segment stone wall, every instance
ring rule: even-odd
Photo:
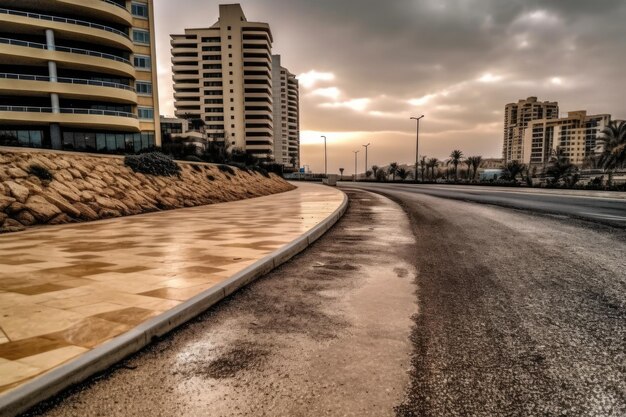
[[[180,176],[166,177],[147,175],[136,173],[125,166],[123,157],[61,152],[0,148],[0,233],[19,231],[31,226],[46,224],[51,225],[94,220],[237,200],[287,191],[295,188],[278,176],[271,174],[267,177],[257,172],[247,172],[233,167],[234,174],[211,164],[178,162],[182,169]],[[33,173],[33,166],[44,167],[52,176],[51,180],[42,179]]]

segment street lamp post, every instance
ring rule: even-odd
[[[362,145],[365,149],[365,170],[366,176],[367,178],[368,162],[368,147],[372,144],[370,143],[366,144],[368,145]]]
[[[419,117],[413,117],[409,118],[412,120],[416,120],[416,149],[415,170],[415,180],[417,183],[418,179],[418,171],[419,149],[419,130],[420,120],[425,117],[423,115]]]
[[[325,169],[324,174],[325,172],[325,177],[327,177],[327,140],[326,136],[321,136],[324,140],[324,161]]]
[[[355,167],[354,182],[358,181],[357,180],[357,156],[360,151],[353,151],[355,155]]]

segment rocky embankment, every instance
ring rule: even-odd
[[[198,163],[179,163],[181,170],[179,176],[156,176],[137,173],[125,165],[122,157],[47,151],[0,149],[0,233],[20,231],[30,226],[46,224],[50,225],[95,220],[179,208],[197,206],[261,196],[290,190],[295,188],[278,176],[271,174],[267,176],[251,171],[245,171],[237,168]]]

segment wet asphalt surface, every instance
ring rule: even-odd
[[[73,416],[179,415],[184,416],[490,416],[626,416],[626,231],[605,225],[447,199],[392,189],[383,192],[404,207],[408,216],[395,204],[374,194],[350,191],[350,208],[338,225],[306,252],[108,372],[37,409],[30,415]]]

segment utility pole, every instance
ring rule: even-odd
[[[325,170],[324,172],[326,178],[327,176],[327,140],[326,136],[321,136],[324,140],[324,160]]]
[[[415,180],[417,183],[418,179],[418,171],[419,149],[419,132],[420,120],[425,117],[423,115],[419,117],[413,117],[409,118],[412,120],[416,120],[416,148],[415,169]]]
[[[354,182],[358,181],[357,180],[357,156],[360,151],[353,151],[355,155],[355,167]]]
[[[365,173],[367,174],[368,167],[368,147],[372,144],[370,143],[366,144],[368,145],[362,145],[365,149]],[[366,174],[366,178],[367,176]]]

